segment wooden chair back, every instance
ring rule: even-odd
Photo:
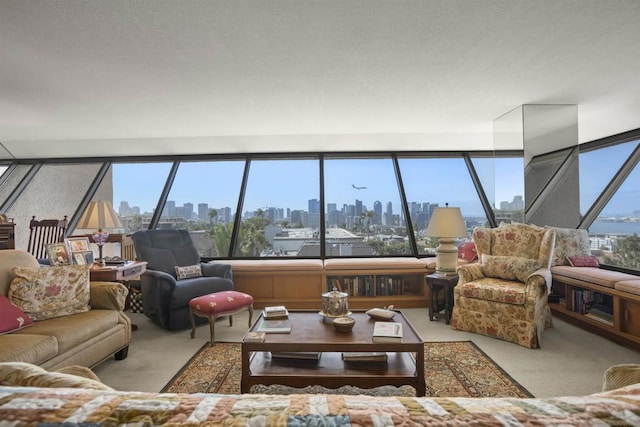
[[[36,220],[33,215],[29,225],[30,231],[27,251],[40,260],[48,257],[46,249],[49,244],[54,243],[63,242],[65,237],[65,233],[67,226],[67,216],[65,215],[63,220],[51,219]]]

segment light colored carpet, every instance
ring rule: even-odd
[[[640,362],[640,352],[625,348],[613,342],[554,318],[554,327],[545,331],[541,349],[528,349],[511,343],[475,334],[453,330],[441,320],[429,322],[427,309],[404,309],[405,313],[424,341],[472,341],[514,379],[536,397],[550,397],[564,395],[583,395],[598,392],[602,389],[603,374],[611,365]],[[128,358],[122,361],[108,360],[93,370],[108,385],[119,390],[147,391],[154,392],[160,391],[179,370],[209,339],[208,325],[198,327],[195,339],[190,339],[190,330],[178,331],[167,331],[155,325],[142,314],[128,314],[138,326],[138,330],[134,331]],[[247,330],[248,316],[247,312],[234,316],[233,327],[229,327],[225,318],[216,324],[216,339],[220,342],[238,342]]]

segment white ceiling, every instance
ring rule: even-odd
[[[492,120],[523,104],[578,104],[580,143],[640,127],[640,0],[486,0],[358,1],[338,0],[170,1],[0,0],[0,143],[11,153],[0,158],[22,158],[121,155],[265,152],[419,150],[482,150],[493,149]]]

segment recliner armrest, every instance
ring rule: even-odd
[[[162,271],[156,270],[151,270],[147,269],[142,277],[146,276],[147,280],[155,281],[165,283],[169,285],[172,288],[176,286],[176,279],[170,274]]]
[[[233,280],[232,273],[232,265],[216,262],[209,262],[207,263],[201,263],[201,265],[203,276],[212,277],[219,277]]]

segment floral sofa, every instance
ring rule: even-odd
[[[479,262],[458,267],[459,281],[454,290],[454,305],[451,323],[453,329],[477,333],[498,338],[532,348],[539,347],[544,329],[552,325],[551,313],[546,299],[551,288],[551,274],[550,269],[555,243],[555,229],[515,223],[501,225],[495,229],[479,227],[473,230],[473,238],[479,258]]]

